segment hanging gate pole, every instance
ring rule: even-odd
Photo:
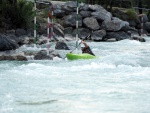
[[[144,28],[143,19],[143,14],[141,17],[141,37],[144,33],[144,29],[143,26]]]
[[[36,0],[34,0],[34,48],[36,45],[36,36],[37,38],[36,33],[36,15],[37,11],[36,6]]]
[[[48,15],[47,22],[48,23],[47,26],[47,55],[49,55],[50,42],[50,11],[48,11]]]
[[[36,26],[36,20],[37,12],[36,3],[39,3],[49,5],[49,7],[51,7],[51,4],[48,2],[39,2],[38,0],[38,2],[35,0],[34,1],[34,46],[36,46],[37,37],[37,33],[36,29],[37,31]],[[50,40],[50,36],[51,38],[50,31],[50,27],[51,25],[50,24],[50,8],[49,8],[48,12],[47,25],[47,55],[49,55],[50,42],[49,44]],[[53,28],[51,27],[51,34],[53,34]],[[52,18],[53,16],[53,4],[52,6]],[[51,19],[52,20],[51,24],[52,23],[52,27],[53,25],[53,19]]]
[[[51,10],[51,37],[54,38],[54,30],[53,32],[54,24],[54,16],[53,18],[54,14],[54,8],[52,3]]]
[[[48,14],[48,20],[47,33],[47,46],[48,44],[47,49],[47,55],[49,55],[49,51],[50,45],[49,40],[50,42],[50,38],[54,38],[54,31],[53,33],[54,22],[53,17],[54,13],[54,9],[53,4],[49,4],[49,7],[51,7],[50,10],[51,8],[51,14],[49,9]],[[50,34],[50,30],[51,28],[51,32]],[[50,21],[51,18],[51,23]],[[50,6],[50,5],[51,5],[52,6]]]
[[[76,52],[77,54],[78,43],[77,38],[78,40],[78,17],[79,11],[78,4],[78,0],[77,1],[76,6],[77,10],[76,8],[77,12],[76,13]]]

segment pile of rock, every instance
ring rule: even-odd
[[[105,41],[109,39],[109,38],[113,38],[117,40],[128,39],[132,37],[129,35],[138,35],[138,30],[135,26],[131,25],[134,24],[130,21],[126,20],[125,21],[113,16],[113,14],[109,12],[99,5],[92,5],[81,3],[79,6],[79,14],[78,18],[79,32],[79,36],[80,38],[84,38],[88,33],[92,34],[92,39],[90,40],[99,41]],[[76,2],[70,1],[63,4],[56,4],[58,3],[53,4],[54,6],[54,13],[55,17],[59,20],[59,22],[64,28],[64,34],[68,34],[73,36],[74,37],[76,33]],[[143,16],[145,17],[144,22],[148,22],[146,23],[145,24],[146,28],[145,30],[149,31],[149,23],[146,17],[147,16]],[[131,34],[127,33],[130,32]]]

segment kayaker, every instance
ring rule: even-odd
[[[85,43],[82,39],[80,43],[84,45],[84,48],[81,44],[81,47],[82,53],[87,53],[92,55],[95,56],[91,49],[90,48],[86,43],[86,41]]]

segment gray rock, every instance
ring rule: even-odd
[[[146,42],[146,41],[143,37],[139,36],[134,36],[130,39],[135,40],[142,42]]]
[[[91,11],[81,11],[80,14],[83,18],[90,17],[91,15]]]
[[[55,49],[64,50],[69,50],[69,49],[66,43],[62,42],[57,42],[55,48]]]
[[[103,20],[107,21],[110,21],[112,17],[112,14],[109,12],[105,10],[99,10],[90,14],[92,15],[92,16],[101,21],[105,21]]]
[[[133,32],[138,33],[138,30],[133,27],[126,25],[122,27],[121,30],[126,32],[129,31]]]
[[[67,14],[73,12],[77,11],[76,10],[76,2],[72,1],[67,1],[69,2],[66,2],[62,8],[64,11],[65,9],[65,11]]]
[[[102,6],[98,5],[89,5],[89,10],[94,11],[98,11],[105,10],[106,11]]]
[[[54,7],[54,16],[58,18],[62,18],[65,14],[65,11],[63,10],[61,5],[59,4],[55,4]]]
[[[145,29],[150,33],[150,22],[146,22],[144,25]]]
[[[62,21],[63,21],[64,28],[65,27],[76,27],[76,13],[73,13],[69,15],[64,17]],[[78,18],[78,24],[80,28],[82,25],[82,17],[79,13]]]
[[[28,43],[24,41],[27,41],[27,37],[29,40],[29,37],[25,36],[25,35],[17,37],[15,35],[11,35],[11,34],[6,37],[9,37],[9,39],[13,40],[20,46],[24,44],[26,44]]]
[[[138,24],[134,21],[136,20],[128,20],[129,24],[131,27],[134,27]]]
[[[27,29],[27,36],[33,36],[34,35],[34,31],[33,28],[29,28],[31,29]]]
[[[4,55],[0,55],[0,61],[5,60],[5,56]]]
[[[84,39],[85,39],[85,36],[88,36],[86,35],[91,34],[92,31],[86,28],[79,28],[78,30],[79,38]],[[74,37],[76,37],[76,29],[74,29],[72,35]]]
[[[107,40],[110,39],[115,38],[116,40],[117,41],[125,39],[130,39],[132,37],[128,36],[130,35],[125,32],[121,31],[119,32],[107,32],[106,37],[105,35],[105,39],[104,37],[103,40]]]
[[[4,56],[5,60],[15,60],[15,57],[13,56],[5,56],[5,58]]]
[[[89,5],[84,3],[81,3],[80,6],[80,10],[87,11],[89,11]]]
[[[14,50],[18,48],[19,46],[15,41],[9,38],[9,36],[1,35],[0,33],[0,51],[10,50]]]
[[[57,40],[57,36],[60,37],[64,37],[64,33],[63,32],[64,28],[59,24],[58,23],[54,23],[53,32],[54,32],[53,36],[56,36],[54,37],[56,41]],[[47,36],[47,26],[46,28],[47,24],[48,23],[40,23],[40,25],[39,32],[37,32],[41,35]],[[51,27],[49,30],[51,34]]]
[[[66,27],[64,30],[64,34],[72,34],[73,28],[71,27]]]
[[[22,61],[27,61],[27,58],[26,57],[21,55],[17,55],[16,57],[15,55],[15,60]]]
[[[49,55],[47,55],[47,51],[45,50],[41,50],[41,51],[37,53],[34,57],[35,60],[53,60],[54,57],[60,57],[59,53],[58,55],[54,50],[49,50]]]
[[[86,27],[92,30],[98,30],[100,28],[99,24],[95,18],[93,17],[88,17],[84,19],[83,22]]]
[[[25,56],[19,55],[1,55],[0,57],[0,61],[5,60],[11,60],[9,61],[13,60],[22,61],[27,61],[27,58]]]
[[[10,34],[15,35],[15,30],[13,29],[11,30],[6,30],[6,34]]]
[[[16,36],[19,36],[26,35],[26,30],[22,29],[17,29],[16,32]]]
[[[105,20],[102,24],[102,28],[108,31],[118,31],[122,29],[122,27],[127,26],[129,26],[129,23],[125,21],[123,21],[118,18],[113,18],[113,20],[109,21]]]
[[[92,34],[92,40],[97,41],[101,41],[103,38],[104,37],[106,36],[106,31],[104,30],[97,30],[99,31],[94,31]]]

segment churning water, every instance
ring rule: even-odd
[[[142,43],[134,40],[126,40],[115,42],[88,42],[94,53],[100,58],[89,60],[78,60],[74,61],[62,60],[57,58],[51,61],[48,60],[38,61],[31,60],[27,61],[1,61],[0,64],[0,113],[150,113],[150,39],[146,38],[147,42]],[[30,49],[27,46],[26,49]]]

